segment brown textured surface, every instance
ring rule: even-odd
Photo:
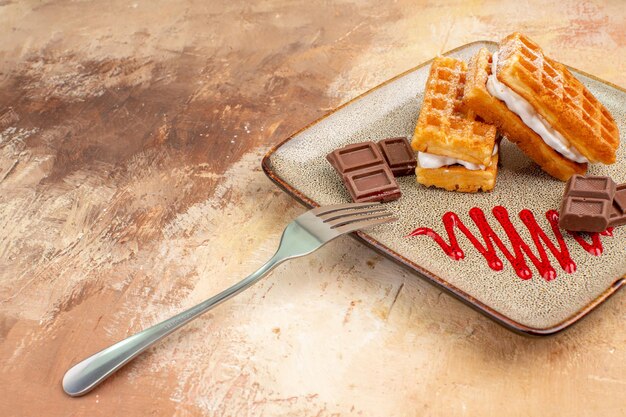
[[[62,395],[59,382],[66,367],[91,352],[205,298],[249,272],[270,255],[286,220],[303,211],[264,177],[258,164],[267,147],[349,98],[441,52],[476,39],[498,39],[515,28],[527,33],[556,59],[626,87],[626,15],[622,2],[575,1],[550,5],[533,2],[460,2],[455,6],[368,3],[268,2],[252,5],[242,2],[68,2],[0,1],[0,393],[0,415],[320,415],[562,415],[567,414],[617,416],[625,413],[626,338],[623,291],[567,333],[543,340],[526,339],[509,332],[347,238],[334,243],[313,256],[282,265],[265,281],[158,346],[88,396],[74,401]]]

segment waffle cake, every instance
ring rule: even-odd
[[[523,34],[513,33],[500,42],[498,51],[493,54],[483,48],[470,60],[463,100],[465,105],[486,121],[495,125],[510,140],[515,143],[546,172],[556,178],[565,181],[575,174],[585,174],[588,163],[601,162],[607,164],[615,162],[615,155],[619,142],[619,133],[614,119],[605,107],[561,64],[546,57],[540,47]]]
[[[447,57],[438,57],[433,61],[425,88],[424,99],[411,144],[414,150],[418,152],[418,165],[416,169],[417,182],[427,186],[433,186],[452,191],[470,192],[489,191],[495,186],[498,158],[495,126],[480,122],[473,111],[466,111],[462,101],[467,69],[466,62]]]

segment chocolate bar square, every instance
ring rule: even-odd
[[[340,175],[357,170],[373,166],[379,165],[384,163],[384,159],[379,149],[374,142],[361,142],[363,143],[352,144],[336,150],[327,155],[327,158]]]
[[[564,215],[560,219],[559,225],[567,230],[574,231],[599,232],[604,231],[609,225],[609,219],[611,208],[610,201],[601,199],[577,197],[570,197],[566,199],[564,206]]]
[[[392,201],[402,196],[399,187],[378,146],[372,141],[349,145],[333,151],[327,155],[327,159],[339,174],[354,202]]]
[[[616,191],[616,185],[610,177],[602,176],[589,176],[573,175],[566,185],[559,215],[559,227],[571,231],[594,232],[603,232],[610,224],[610,220],[614,213],[614,205],[613,201]]]
[[[388,201],[394,200],[400,197],[400,191],[392,173],[388,166],[384,165],[379,165],[348,173],[345,178],[345,184],[350,194],[355,202]]]
[[[398,137],[385,139],[378,142],[380,149],[394,176],[399,176],[410,175],[414,173],[417,165],[417,161],[409,142],[406,137]]]
[[[616,187],[616,192],[614,198],[609,222],[609,226],[613,227],[618,226],[626,224],[626,184],[622,184]]]
[[[626,184],[621,184],[616,188],[616,192],[614,198],[614,203],[618,209],[622,211],[622,212],[626,212]]]
[[[573,175],[567,184],[565,193],[570,196],[584,197],[589,198],[597,198],[601,199],[612,200],[615,193],[616,187],[615,182],[610,177],[602,176],[591,176]]]

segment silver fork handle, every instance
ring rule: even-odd
[[[112,345],[78,363],[68,370],[64,376],[62,384],[64,390],[68,395],[76,397],[86,394],[123,366],[154,344],[196,318],[223,302],[243,291],[258,281],[276,266],[290,257],[281,256],[278,251],[273,257],[256,271],[241,281],[216,295],[181,313]]]

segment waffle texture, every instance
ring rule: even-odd
[[[577,163],[563,156],[545,143],[542,138],[531,129],[514,113],[509,110],[505,103],[494,97],[489,93],[486,87],[487,79],[491,74],[492,62],[492,55],[486,48],[481,48],[478,53],[471,58],[468,70],[463,99],[465,106],[473,111],[486,121],[497,126],[499,131],[514,143],[546,172],[552,176],[566,182],[573,174],[584,174],[587,169],[587,164]]]
[[[610,164],[615,162],[616,152],[619,142],[619,133],[615,121],[609,112],[580,81],[575,78],[565,66],[545,56],[541,48],[534,42],[524,35],[516,32],[503,39],[500,44],[498,53],[497,78],[530,103],[537,112],[553,127],[560,133],[583,155],[592,163],[599,162]]]
[[[492,158],[492,153],[496,139],[496,127],[476,120],[476,114],[472,111],[466,111],[463,105],[463,97],[466,78],[467,66],[465,62],[447,57],[438,57],[432,63],[424,94],[424,99],[411,144],[414,150],[444,156],[452,157],[473,163],[488,166]]]

